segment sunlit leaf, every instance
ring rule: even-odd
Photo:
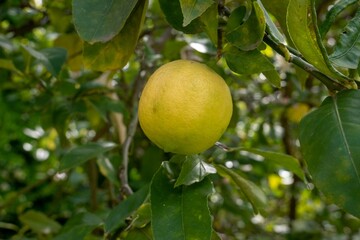
[[[215,46],[217,45],[218,37],[218,9],[217,4],[213,4],[200,16],[200,20],[203,24],[204,25],[203,28],[204,30],[207,34],[212,42]]]
[[[256,212],[265,213],[266,211],[267,198],[265,194],[257,185],[250,181],[244,178],[234,171],[221,165],[215,165],[216,168],[220,175],[231,179],[238,187],[253,207],[255,213]]]
[[[92,159],[118,146],[114,143],[110,142],[100,142],[94,143],[96,142],[92,143],[88,143],[74,148],[69,151],[62,156],[60,164],[59,171],[63,171],[80,165],[91,159]]]
[[[75,71],[79,70],[83,68],[83,58],[82,54],[83,48],[83,42],[76,33],[72,33],[74,34],[65,34],[61,35],[54,41],[54,45],[57,47],[61,47],[66,49],[67,51],[67,63],[70,69],[74,71]]]
[[[213,0],[180,0],[180,4],[183,16],[183,24],[184,28],[186,26],[195,19],[202,15],[214,2]]]
[[[331,77],[340,81],[346,79],[346,77],[336,70],[331,64],[325,49],[321,41],[319,32],[317,26],[316,17],[313,8],[312,0],[290,0],[287,11],[287,29],[290,35],[292,41],[298,50],[307,61],[318,69],[325,74]]]
[[[338,205],[355,216],[360,217],[360,148],[360,113],[359,109],[360,103],[360,90],[347,90],[336,95],[326,98],[320,107],[303,118],[300,124],[300,137],[301,149],[311,175],[317,188],[324,193],[330,201]]]
[[[119,0],[115,1],[111,0],[95,0],[91,1],[83,0],[72,0],[73,18],[74,24],[81,38],[86,41],[91,43],[108,41],[120,32],[135,6],[138,0],[134,0],[130,1],[126,0]]]
[[[206,240],[210,239],[212,230],[211,223],[211,216],[208,207],[208,196],[212,193],[213,189],[212,183],[206,178],[202,181],[188,186],[183,186],[175,188],[173,184],[164,172],[162,166],[157,173],[153,177],[151,185],[151,194],[152,228],[155,240],[166,240],[170,239],[175,240],[191,239]]]
[[[134,51],[137,44],[138,39],[142,25],[144,19],[148,1],[146,0],[139,0],[133,11],[127,20],[124,26],[120,32],[114,38],[109,41],[105,43],[97,43],[93,44],[85,43],[84,46],[84,54],[83,54],[85,66],[93,70],[102,71],[122,69],[126,65]]]
[[[338,66],[353,69],[357,69],[360,61],[360,7],[355,16],[348,23],[343,32],[340,36],[339,40],[336,45],[333,53],[331,54],[330,59],[332,62]]]

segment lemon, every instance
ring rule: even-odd
[[[177,60],[166,64],[157,69],[150,77],[144,88],[140,98],[138,112],[140,125],[147,137],[154,143],[166,152],[170,152],[187,155],[200,153],[209,148],[220,138],[228,126],[232,113],[232,101],[230,91],[226,83],[220,76],[207,66],[198,62],[187,60]]]

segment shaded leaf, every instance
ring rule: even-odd
[[[174,188],[173,184],[165,174],[162,166],[154,176],[151,183],[151,194],[152,228],[155,240],[166,240],[170,239],[175,240],[191,239],[206,240],[210,239],[212,230],[211,225],[211,216],[208,207],[208,196],[212,193],[213,189],[212,183],[206,178],[202,181],[191,185]]]
[[[6,59],[0,59],[0,68],[6,69],[10,71],[12,71],[21,76],[24,74],[18,69],[17,69],[12,60]]]
[[[337,16],[344,10],[349,6],[358,2],[358,0],[342,0],[335,2],[335,3],[331,8],[326,14],[326,18],[325,19],[322,23],[319,28],[320,36],[323,38],[329,30],[335,21]]]
[[[127,240],[153,240],[151,229],[151,227],[149,226],[147,226],[143,228],[135,228],[129,231],[129,232],[124,239]]]
[[[200,17],[200,20],[203,24],[203,29],[209,37],[212,42],[215,46],[217,45],[218,37],[218,22],[219,24],[218,17],[218,8],[217,4],[214,4],[208,8]]]
[[[99,168],[99,170],[102,174],[104,176],[112,183],[116,186],[119,186],[119,182],[117,174],[117,172],[114,167],[113,165],[108,158],[104,157],[101,157],[97,159],[97,164]]]
[[[167,21],[171,26],[177,30],[181,31],[185,33],[199,33],[203,31],[202,27],[203,25],[199,18],[194,19],[193,21],[184,27],[183,24],[184,18],[181,7],[180,2],[180,0],[159,0],[159,2],[161,9],[164,14]]]
[[[76,33],[72,33],[74,34],[63,34],[58,37],[54,42],[55,47],[61,47],[66,49],[67,51],[67,63],[69,67],[71,70],[75,71],[79,70],[83,68],[83,58],[82,54],[83,48],[83,42]]]
[[[199,182],[203,180],[207,175],[216,173],[216,169],[211,165],[205,162],[197,155],[193,155],[189,156],[185,156],[186,160],[182,163],[181,171],[177,180],[175,183],[175,187],[177,187],[181,185],[190,185],[196,182]]]
[[[330,56],[331,61],[338,66],[353,69],[357,69],[360,61],[360,7],[353,19],[351,19],[340,36],[339,40],[336,44],[334,52]]]
[[[30,227],[30,229],[31,229],[38,234],[44,234],[46,235],[55,233],[59,231],[61,227],[61,225],[52,219],[48,217],[44,214],[40,212],[32,210],[30,210],[25,213],[19,216],[20,221]]]
[[[180,4],[183,16],[183,25],[184,27],[188,25],[195,19],[201,16],[214,2],[213,0],[180,0]]]
[[[95,0],[91,1],[85,0],[72,0],[73,17],[73,21],[76,29],[82,39],[91,43],[108,41],[120,32],[135,6],[138,0],[129,1],[127,0],[119,0],[115,1],[111,0]]]
[[[92,232],[92,231],[103,223],[102,219],[100,218],[96,215],[92,213],[86,212],[84,212],[76,215],[66,222],[65,226],[62,228],[61,233],[54,238],[56,240],[76,240],[83,239]]]
[[[80,165],[91,159],[92,159],[118,146],[114,143],[110,142],[98,142],[96,143],[89,143],[74,148],[69,151],[62,156],[60,164],[59,171],[63,171]]]
[[[48,71],[54,76],[57,76],[66,60],[67,54],[67,53],[66,49],[57,47],[44,49],[40,51],[35,50],[32,48],[28,46],[23,46],[23,47],[30,55],[36,59],[45,66]]]
[[[244,195],[251,204],[253,206],[254,212],[258,213],[258,212],[262,213],[266,213],[266,209],[267,199],[265,193],[256,185],[252,182],[242,177],[234,171],[221,165],[215,165],[216,169],[217,169],[218,173],[224,177],[230,178],[239,188]]]
[[[334,79],[343,80],[347,78],[339,72],[331,65],[326,52],[325,48],[321,42],[320,35],[318,31],[316,17],[314,8],[313,4],[312,4],[314,0],[309,0],[305,1],[301,0],[290,0],[287,11],[287,29],[293,43],[298,50],[307,61],[314,66],[323,73],[329,76]]]
[[[266,27],[264,14],[261,8],[257,2],[253,2],[252,10],[250,15],[247,19],[242,25],[240,20],[244,12],[244,7],[240,7],[232,12],[229,18],[229,24],[226,29],[226,37],[228,41],[240,49],[240,50],[247,51],[256,49],[262,42],[263,37],[265,33],[265,27]],[[233,20],[234,17],[237,20]]]
[[[281,79],[279,73],[275,70],[272,70],[268,71],[264,71],[262,72],[269,82],[275,87],[280,88],[281,86]]]
[[[308,166],[309,171],[315,184],[324,194],[330,201],[336,204],[355,216],[360,217],[360,137],[360,113],[359,109],[360,103],[360,90],[348,90],[331,97],[327,97],[319,108],[304,117],[300,124],[300,137],[301,149]]]
[[[235,47],[231,47],[225,50],[225,57],[227,64],[231,70],[239,74],[252,74],[275,70],[274,69],[274,66],[267,57],[263,55],[260,51],[256,49],[251,51],[241,51]]]
[[[303,171],[300,165],[298,160],[292,156],[285,154],[277,152],[264,151],[264,150],[249,148],[239,148],[239,150],[244,151],[245,151],[259,155],[265,158],[265,160],[273,162],[283,167],[297,175],[300,179],[305,180],[305,176]]]
[[[123,201],[111,211],[105,221],[105,230],[108,234],[109,233],[115,230],[119,227],[125,224],[125,219],[128,217],[140,207],[143,203],[147,197],[149,192],[149,187],[150,186],[146,185]]]
[[[134,51],[137,44],[138,39],[140,32],[144,19],[148,1],[146,0],[139,0],[136,6],[120,32],[114,38],[109,41],[105,43],[97,43],[93,44],[85,43],[84,46],[84,54],[83,54],[85,66],[93,70],[102,71],[122,69],[126,65]]]

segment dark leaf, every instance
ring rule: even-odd
[[[109,233],[113,231],[119,227],[125,224],[125,219],[131,215],[134,212],[141,206],[147,197],[149,192],[149,187],[148,185],[143,187],[135,193],[127,198],[127,199],[123,201],[116,207],[112,210],[108,216],[105,221],[105,230],[108,234]]]
[[[80,165],[91,159],[95,158],[100,155],[118,146],[114,143],[110,142],[99,142],[97,143],[89,143],[74,148],[69,151],[62,156],[60,164],[59,171],[63,171]]]
[[[303,118],[300,124],[300,137],[301,149],[308,166],[308,168],[316,186],[327,196],[330,201],[338,205],[355,216],[360,217],[360,148],[360,113],[359,109],[360,103],[360,90],[346,90],[334,96],[326,98],[320,107]]]
[[[267,199],[265,193],[256,185],[252,182],[242,177],[234,171],[221,165],[215,165],[216,168],[220,175],[231,179],[238,187],[247,199],[251,204],[253,206],[254,212],[258,213],[258,212],[262,213],[266,213],[266,209]]]
[[[357,69],[360,61],[360,7],[353,19],[351,19],[340,36],[338,43],[336,44],[334,52],[331,54],[330,59],[332,62],[338,66],[346,68]]]
[[[81,38],[86,41],[91,43],[108,41],[120,32],[135,6],[138,0],[134,0],[130,1],[126,0],[119,0],[115,1],[111,0],[95,0],[91,1],[85,0],[72,0],[73,18],[73,22]]]
[[[206,178],[202,181],[191,185],[174,188],[174,184],[169,179],[161,166],[158,171],[154,176],[151,185],[151,196],[152,226],[154,237],[157,240],[166,240],[170,239],[175,240],[192,239],[205,240],[209,240],[212,232],[211,221],[211,216],[208,207],[208,196],[212,193],[213,189],[212,183]]]

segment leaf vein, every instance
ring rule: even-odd
[[[360,184],[360,176],[355,163],[354,159],[353,159],[349,144],[346,137],[342,123],[341,117],[339,111],[337,102],[337,98],[335,95],[333,99],[336,120],[338,124],[340,133],[344,143],[346,151],[353,167],[359,184]]]

